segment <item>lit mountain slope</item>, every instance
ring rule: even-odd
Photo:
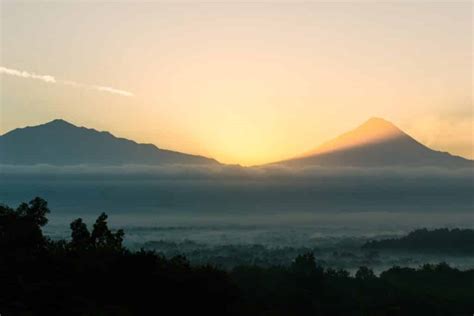
[[[441,152],[430,149],[417,141],[405,133],[393,124],[381,118],[372,118],[355,129],[343,134],[300,156],[284,161],[277,163],[289,166],[306,166],[310,165],[333,166],[350,166],[373,167],[396,166],[428,166],[451,167],[474,167],[474,162],[445,152]]]

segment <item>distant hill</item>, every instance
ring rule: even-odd
[[[138,164],[147,165],[178,164],[219,164],[215,160],[200,156],[191,155],[158,148],[151,144],[139,144],[130,140],[116,137],[108,132],[102,132],[92,129],[76,126],[61,119],[57,119],[42,125],[15,129],[5,134],[0,137],[0,164],[25,165],[46,164],[57,165],[97,164],[104,165]]]
[[[420,253],[424,252],[439,253],[468,254],[474,254],[474,230],[470,229],[450,229],[444,228],[435,230],[419,229],[411,232],[407,235],[399,238],[392,239],[374,240],[368,242],[362,247],[366,249],[417,252]]]
[[[295,158],[276,163],[289,166],[309,166],[313,165],[326,166],[382,167],[389,166],[424,166],[447,167],[474,167],[474,162],[470,160],[444,152],[436,151],[429,148],[420,143],[391,123],[381,118],[371,118],[359,127],[323,144],[315,149]]]

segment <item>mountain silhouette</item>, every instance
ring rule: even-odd
[[[0,163],[16,165],[32,165],[39,164],[62,165],[94,164],[105,165],[139,164],[144,165],[179,164],[219,164],[215,160],[200,156],[192,155],[161,149],[152,144],[139,144],[130,140],[116,137],[108,132],[103,132],[83,127],[79,127],[59,118],[48,123],[32,127],[18,128],[0,136]]]
[[[343,134],[300,156],[276,163],[281,165],[294,166],[309,166],[313,165],[326,166],[382,167],[389,166],[424,166],[447,167],[474,167],[474,162],[470,160],[444,152],[436,151],[429,148],[420,143],[390,122],[380,118],[372,118],[353,130]]]

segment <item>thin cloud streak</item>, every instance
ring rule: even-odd
[[[110,87],[84,84],[73,81],[57,80],[54,76],[48,75],[41,75],[31,72],[13,69],[0,66],[0,74],[2,74],[24,78],[40,80],[49,83],[54,83],[71,86],[89,89],[99,91],[115,94],[123,96],[130,97],[134,96],[134,94],[128,91],[117,89]]]
[[[48,75],[39,75],[37,74],[19,70],[11,69],[4,67],[0,67],[0,73],[3,74],[20,77],[25,78],[35,79],[44,81],[45,82],[53,83],[57,83],[56,79],[52,76]]]

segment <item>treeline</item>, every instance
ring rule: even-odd
[[[439,229],[429,230],[425,228],[416,230],[405,236],[399,238],[369,241],[362,247],[366,249],[383,250],[412,251],[430,253],[465,254],[468,255],[474,255],[474,229]]]
[[[316,246],[299,246],[301,245],[276,247],[274,242],[270,245],[258,244],[235,243],[215,244],[198,243],[190,240],[176,241],[154,240],[131,245],[132,249],[142,249],[152,250],[167,257],[172,257],[178,255],[183,255],[193,264],[197,265],[210,263],[225,270],[230,270],[238,266],[247,265],[256,265],[261,267],[284,266],[290,265],[299,254],[310,253],[317,254],[317,264],[325,267],[340,268],[354,270],[361,266],[385,266],[394,260],[394,256],[381,256],[377,250],[361,250],[360,248],[363,242],[353,241],[349,245],[344,241],[337,244],[332,243],[328,245],[320,244]],[[408,264],[412,263],[411,258],[397,258],[396,263],[401,264]]]
[[[122,246],[124,231],[111,231],[107,224],[107,215],[101,214],[90,229],[80,218],[71,223],[71,236],[69,240],[52,241],[42,234],[42,228],[47,222],[48,207],[46,201],[36,198],[27,204],[23,203],[16,209],[0,205],[0,315],[144,315],[167,314],[180,315],[196,314],[213,315],[472,315],[474,308],[474,270],[460,271],[445,264],[424,266],[418,269],[401,268],[395,267],[377,276],[368,268],[361,267],[353,277],[345,270],[322,269],[312,253],[297,256],[291,265],[270,267],[240,266],[226,272],[210,266],[193,266],[183,257],[178,256],[168,259],[149,251],[130,252]]]
[[[41,229],[47,222],[46,215],[50,212],[45,201],[36,197],[29,204],[23,203],[15,210],[5,206],[0,206],[0,312],[1,316],[18,315],[138,315],[169,314],[184,315],[205,309],[209,315],[221,315],[230,314],[237,296],[237,290],[226,273],[209,266],[192,267],[184,257],[175,257],[169,260],[148,251],[130,252],[122,246],[124,231],[111,232],[107,224],[107,215],[101,214],[97,219],[91,230],[79,218],[71,223],[71,240],[53,241],[44,236]]]

